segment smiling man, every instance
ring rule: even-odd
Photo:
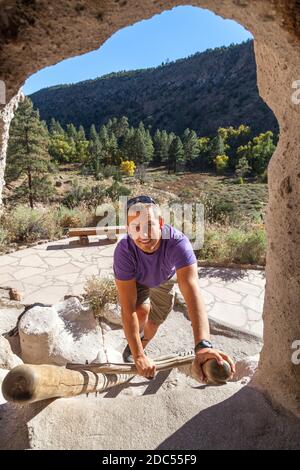
[[[150,196],[138,196],[127,201],[127,234],[120,240],[115,249],[113,266],[119,301],[121,307],[123,327],[128,343],[123,353],[124,362],[134,362],[140,375],[151,379],[155,374],[156,370],[154,362],[147,356],[144,350],[146,346],[156,333],[159,327],[166,319],[174,304],[174,278],[176,274],[178,285],[186,303],[193,330],[195,346],[195,359],[193,365],[193,369],[200,381],[205,381],[205,375],[201,366],[208,360],[214,358],[221,364],[224,359],[228,361],[234,374],[234,365],[230,357],[213,347],[210,341],[209,325],[204,303],[201,296],[198,278],[197,261],[190,242],[184,234],[170,225],[164,223],[160,213],[159,207]]]

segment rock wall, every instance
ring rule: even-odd
[[[292,102],[292,84],[300,74],[300,68],[295,57],[280,59],[268,46],[257,44],[256,51],[259,67],[259,79],[260,89],[277,115],[281,129],[279,143],[268,168],[269,195],[266,222],[268,240],[266,274],[266,289],[263,318],[264,322],[264,346],[255,383],[269,394],[273,401],[282,405],[300,417],[300,365],[292,362],[293,342],[300,339],[300,182],[299,154],[300,138],[298,126],[300,114],[300,105]]]
[[[280,142],[269,167],[269,184],[270,196],[267,219],[268,248],[266,277],[267,281],[264,311],[264,346],[255,382],[274,402],[300,416],[300,365],[294,365],[291,360],[293,340],[300,339],[300,297],[300,209],[299,204],[300,180],[299,163],[300,135],[297,128],[300,112],[300,104],[292,100],[293,84],[300,79],[300,57],[298,52],[300,40],[300,9],[298,0],[197,0],[193,0],[192,5],[210,9],[223,17],[233,19],[244,25],[254,35],[259,89],[261,96],[275,113],[280,125]],[[5,81],[7,105],[2,116],[0,147],[0,176],[3,175],[9,118],[12,107],[12,100],[28,76],[42,68],[64,59],[96,49],[117,30],[183,3],[179,0],[123,0],[119,1],[105,0],[101,3],[88,0],[51,1],[39,0],[5,0],[1,2],[0,23],[0,80]],[[0,180],[0,195],[2,190],[3,176]]]
[[[2,197],[3,190],[5,183],[4,176],[6,161],[7,146],[9,134],[10,123],[14,115],[14,111],[17,109],[19,101],[23,98],[23,94],[21,90],[19,90],[16,95],[12,98],[8,104],[0,108],[0,212],[3,201],[2,202]]]

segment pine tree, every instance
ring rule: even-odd
[[[39,111],[34,109],[31,100],[27,97],[20,104],[11,125],[7,156],[7,170],[13,180],[26,175],[25,181],[21,186],[18,193],[27,197],[31,208],[34,208],[34,202],[40,200],[46,200],[54,191],[53,185],[46,175],[50,172],[54,170],[48,151],[49,137],[48,130],[45,122],[40,120]]]
[[[184,131],[183,138],[183,143],[185,158],[186,166],[191,169],[196,158],[198,157],[199,153],[199,144],[196,132],[192,130],[192,132],[189,128]]]
[[[110,157],[110,164],[117,165],[118,165],[121,163],[121,159],[119,151],[117,139],[114,133],[112,131],[109,141],[108,150]]]
[[[58,134],[60,135],[64,135],[65,131],[64,130],[60,124],[58,120],[57,122],[54,118],[51,118],[49,129],[50,135]]]
[[[198,144],[199,154],[195,163],[196,168],[202,170],[202,171],[207,170],[209,169],[210,165],[210,163],[211,141],[209,137],[202,137],[198,139]]]
[[[89,142],[90,141],[86,140],[85,131],[82,125],[80,125],[78,130],[77,132],[75,127],[76,135],[75,139],[74,137],[75,147],[75,153],[76,153],[74,161],[83,163],[87,162],[88,158],[88,154]]]
[[[143,163],[146,155],[146,148],[145,144],[144,137],[140,129],[136,128],[135,127],[131,141],[131,149],[132,159],[136,164],[140,164]]]
[[[77,138],[77,131],[75,126],[71,123],[66,125],[68,126],[67,127],[66,132],[69,138],[74,139],[75,142]]]
[[[152,159],[154,150],[153,147],[152,139],[148,130],[146,131],[142,122],[139,125],[139,127],[134,129],[132,137],[130,140],[132,157],[131,160],[138,164],[142,164],[147,165],[150,161]]]
[[[167,151],[162,154],[162,162],[166,164],[167,165],[168,173],[168,175],[171,171],[172,167],[172,160],[170,150],[171,145],[173,141],[176,137],[176,135],[172,132],[168,134],[166,133],[168,132],[164,131],[162,133],[162,140],[163,138],[163,133],[166,140],[166,149]]]
[[[92,124],[90,128],[89,136],[89,140],[94,140],[94,141],[100,138],[99,137],[99,136],[96,130],[95,124]]]
[[[116,123],[116,118],[114,117],[112,118],[111,118],[107,121],[106,125],[106,129],[108,133],[109,138],[110,137],[112,132],[114,132],[114,128]]]
[[[147,129],[145,133],[146,148],[147,154],[147,161],[148,163],[153,160],[154,150],[153,142],[149,129]]]
[[[102,125],[99,132],[99,137],[101,144],[104,149],[107,149],[109,146],[109,137],[106,125]]]
[[[125,160],[133,161],[132,144],[134,136],[134,129],[135,128],[131,127],[126,130],[123,138],[121,141],[120,148],[120,152],[122,156]]]
[[[175,134],[171,133],[172,134],[168,134],[166,130],[163,130],[161,136],[162,141],[161,150],[161,159],[162,161],[166,161],[168,159],[169,149],[172,141],[175,136]]]
[[[170,143],[168,135],[166,131],[165,130],[161,131],[157,129],[154,136],[153,141],[154,152],[153,155],[153,162],[155,165],[159,165],[164,162],[168,161],[168,153],[170,145]]]
[[[77,139],[80,140],[86,140],[85,130],[84,129],[82,125],[80,125],[77,133]]]
[[[117,139],[124,136],[129,127],[128,118],[127,116],[122,116],[120,120],[118,122],[115,132]]]
[[[102,125],[99,132],[99,138],[102,149],[102,161],[104,165],[110,165],[114,164],[119,165],[121,160],[118,144],[115,134],[111,131],[112,125],[116,122],[110,119],[106,125]]]
[[[96,179],[99,179],[101,167],[103,162],[103,156],[102,147],[99,136],[97,132],[94,123],[90,129],[90,137],[88,151],[89,156],[87,163],[84,167],[93,173]]]
[[[162,160],[161,152],[162,148],[162,134],[160,130],[158,129],[157,129],[154,135],[153,139],[154,155],[153,162],[156,166],[157,165],[161,164]]]

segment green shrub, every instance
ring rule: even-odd
[[[105,196],[105,189],[102,184],[98,184],[96,185],[86,189],[85,197],[83,200],[88,207],[92,207],[94,208],[103,203]]]
[[[118,169],[117,170],[113,176],[113,180],[116,182],[121,182],[123,180],[123,176],[122,172]]]
[[[205,218],[210,222],[224,222],[227,220],[232,220],[234,216],[234,205],[232,202],[221,200],[222,199],[215,200],[211,198],[206,198],[204,202]]]
[[[82,164],[80,168],[80,174],[83,176],[88,176],[93,174],[93,169],[89,166],[86,164]]]
[[[204,240],[204,244],[201,249],[196,251],[197,256],[201,259],[226,263],[251,264],[265,265],[266,245],[266,236],[264,227],[247,226],[238,228],[216,224],[208,224],[205,230]]]
[[[189,188],[186,188],[182,190],[178,195],[181,199],[188,199],[194,197],[194,192],[193,190]]]
[[[217,227],[211,228],[213,227],[208,227],[205,229],[204,240],[204,244],[202,249],[196,252],[197,256],[201,259],[210,260],[220,260],[224,258],[224,253],[223,234],[220,227],[220,229]]]
[[[115,180],[119,180],[117,179],[120,178],[119,181],[123,178],[122,177],[120,170],[115,166],[111,165],[107,165],[104,167],[101,166],[100,171],[104,178],[108,178],[111,177]]]
[[[91,215],[87,208],[83,207],[72,209],[62,206],[56,211],[56,221],[58,226],[63,228],[82,227],[86,227],[89,222]]]
[[[76,207],[77,206],[84,200],[86,192],[86,189],[81,185],[79,183],[76,179],[73,183],[72,188],[62,200],[62,204],[66,206],[71,209]]]
[[[79,206],[79,204],[83,203],[88,206],[96,207],[104,201],[105,194],[105,190],[102,184],[99,184],[92,186],[87,187],[80,184],[75,180],[72,188],[68,194],[64,198],[61,203],[70,209],[74,209],[74,208]]]
[[[266,240],[265,230],[261,228],[257,228],[244,232],[239,229],[232,229],[226,237],[226,242],[228,249],[228,258],[233,260],[238,263],[253,264],[257,264],[261,265],[265,264]]]
[[[37,202],[41,202],[45,204],[49,202],[56,193],[56,190],[54,186],[51,178],[47,175],[37,175],[33,177],[32,186],[32,194],[35,206]],[[15,188],[14,193],[14,199],[17,200],[21,204],[27,202],[29,197],[29,193],[27,181],[24,181],[21,185]]]
[[[98,181],[102,181],[104,178],[103,174],[99,172],[97,173],[95,173],[95,179]]]
[[[115,182],[108,188],[107,188],[105,192],[108,197],[113,201],[115,201],[121,196],[128,196],[131,194],[131,190],[125,186],[121,185],[117,182]]]

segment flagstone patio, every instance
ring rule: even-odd
[[[90,245],[82,247],[76,238],[69,238],[58,241],[42,244],[5,255],[0,256],[0,287],[14,287],[22,294],[22,303],[27,304],[38,302],[52,304],[63,300],[65,295],[75,295],[82,294],[87,278],[92,275],[97,275],[101,277],[113,276],[112,266],[113,260],[113,255],[116,244],[108,241],[105,236],[90,237]],[[262,314],[264,297],[265,278],[264,271],[220,268],[201,267],[199,271],[199,282],[208,313],[212,317],[239,328],[243,328],[262,336],[263,328]]]

